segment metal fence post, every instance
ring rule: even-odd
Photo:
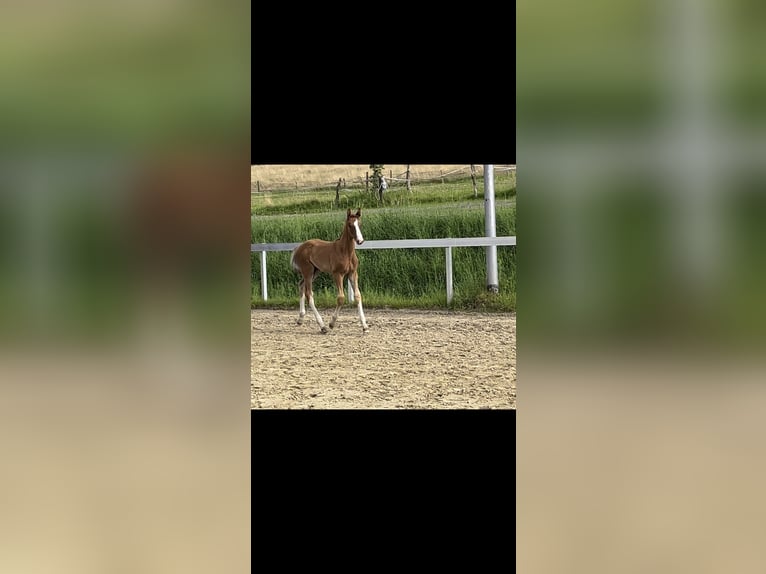
[[[496,235],[495,188],[494,190],[494,165],[484,165],[485,216],[485,236],[493,239]],[[486,260],[486,282],[487,290],[493,293],[498,293],[499,287],[497,257],[497,245],[485,246]]]
[[[261,273],[262,293],[263,301],[267,300],[267,282],[266,259],[266,251],[261,251]]]
[[[452,246],[447,246],[445,250],[446,260],[446,281],[447,303],[450,304],[453,298],[453,284],[452,261]]]

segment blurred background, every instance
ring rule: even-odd
[[[520,572],[756,572],[766,567],[757,542],[764,534],[764,503],[758,486],[766,476],[762,438],[766,429],[764,344],[766,340],[766,193],[766,69],[763,65],[765,5],[749,0],[674,0],[659,2],[568,2],[519,0],[516,5],[518,233],[520,237],[518,294],[517,563]]]
[[[250,2],[159,1],[116,4],[5,1],[0,29],[0,443],[3,460],[0,570],[11,572],[238,572],[250,569],[249,269],[250,39]],[[687,0],[567,3],[558,0],[516,2],[516,152],[520,246],[518,261],[517,566],[522,572],[763,572],[764,403],[766,311],[765,225],[766,78],[763,4],[752,0]]]
[[[82,1],[4,2],[0,33],[0,404],[0,450],[3,460],[0,570],[19,572],[249,572],[250,516],[249,309],[250,2],[139,1],[117,4]]]

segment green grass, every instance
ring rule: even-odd
[[[410,194],[403,185],[388,189],[381,204],[377,195],[367,191],[363,188],[344,188],[339,191],[339,205],[335,207],[335,188],[329,188],[307,192],[266,192],[251,194],[251,215],[268,215],[324,212],[358,208],[367,209],[382,207],[409,207],[423,205],[449,204],[453,206],[464,205],[483,205],[484,199],[483,178],[477,178],[477,197],[475,197],[470,179],[453,182],[439,183],[421,183],[413,187]],[[516,199],[515,175],[504,175],[495,178],[495,198],[499,201]]]
[[[497,250],[500,290],[498,294],[487,293],[485,285],[485,248],[453,248],[454,297],[451,305],[447,305],[446,290],[445,250],[441,248],[358,250],[360,286],[364,303],[367,307],[473,309],[491,311],[514,311],[516,307],[516,247],[499,246]],[[362,228],[365,238],[369,240],[459,237],[479,237],[484,235],[484,220],[483,199],[471,209],[466,207],[465,192],[473,194],[470,181],[461,190],[456,188],[451,192],[461,199],[460,203],[432,205],[419,209],[415,206],[383,209],[373,208],[363,211]],[[333,240],[339,237],[345,214],[343,209],[326,213],[300,213],[289,216],[253,216],[251,238],[253,243],[300,242],[310,238]],[[271,252],[267,254],[268,301],[262,301],[259,254],[251,254],[251,301],[253,307],[267,307],[298,308],[298,276],[289,265],[290,252]],[[516,210],[514,202],[500,202],[496,209],[496,231],[498,236],[515,235]],[[313,283],[317,308],[329,308],[335,305],[336,293],[332,278],[321,273]]]

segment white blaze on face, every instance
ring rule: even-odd
[[[353,223],[355,229],[356,239],[357,243],[359,244],[363,243],[364,240],[360,229],[358,219],[355,219]]]

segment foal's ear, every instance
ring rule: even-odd
[[[356,213],[356,217],[361,217],[361,208],[358,208]]]
[[[350,208],[348,209],[347,210],[347,217],[350,217],[351,216],[351,212]]]

